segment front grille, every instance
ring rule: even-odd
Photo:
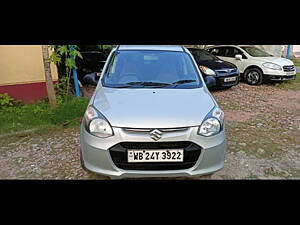
[[[186,148],[192,143],[188,142],[123,142],[119,144],[124,148],[129,149],[181,149]]]
[[[110,154],[113,161],[115,165],[119,168],[129,170],[142,170],[146,171],[153,170],[151,171],[160,170],[174,170],[187,169],[193,167],[197,161],[200,155],[201,151],[201,147],[194,143],[190,142],[123,142],[116,145],[109,149]],[[184,162],[150,162],[128,163],[127,156],[127,151],[133,149],[141,149],[145,150],[149,149],[153,150],[154,149],[184,149]]]
[[[236,67],[235,69],[223,69],[215,70],[216,72],[220,74],[234,73],[238,72],[237,71]]]
[[[128,132],[135,133],[149,133],[154,130],[156,129],[151,128],[147,129],[135,128],[123,128],[123,130]],[[185,127],[183,128],[169,128],[161,129],[163,128],[157,129],[158,130],[165,133],[166,132],[172,132],[185,131],[189,129]]]
[[[295,71],[295,66],[293,65],[289,66],[283,66],[284,73],[285,72],[290,72]]]

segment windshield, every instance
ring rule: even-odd
[[[193,88],[197,88],[202,86],[201,80],[190,56],[184,52],[160,51],[127,50],[129,51],[120,51],[116,52],[110,61],[109,65],[102,79],[102,85],[106,87],[121,88]]]
[[[258,48],[254,47],[240,47],[243,49],[250,55],[254,57],[271,57],[272,55]]]
[[[220,60],[217,57],[204,50],[190,50],[192,54],[197,62],[202,61],[213,61]]]

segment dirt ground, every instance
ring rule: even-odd
[[[221,107],[225,112],[226,120],[226,130],[228,138],[228,149],[224,168],[213,175],[211,179],[300,179],[300,91],[282,90],[273,85],[251,86],[242,83],[237,86],[227,90],[221,90],[212,92]],[[86,172],[81,168],[79,158],[79,128],[67,128],[59,131],[47,131],[30,134],[17,134],[13,136],[0,138],[0,179],[109,179],[103,176]],[[167,179],[186,179],[184,178],[163,178]]]

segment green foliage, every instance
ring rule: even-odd
[[[56,96],[58,104],[62,104],[67,96],[70,94],[70,81],[71,73],[72,69],[77,69],[76,60],[77,57],[82,58],[82,56],[77,45],[50,45],[50,49],[54,52],[50,55],[50,61],[58,66],[60,66],[63,62],[63,68],[65,68],[64,75],[65,76],[60,77],[59,82],[55,87],[56,92]]]
[[[49,104],[45,101],[41,101],[35,104],[28,104],[16,107],[6,107],[1,110],[0,117],[0,134],[8,133],[23,130],[35,128],[47,128],[55,126],[59,127],[67,125],[79,125],[80,119],[83,115],[87,107],[89,100],[85,98],[79,98],[71,97],[66,99],[56,108],[51,108]]]
[[[21,104],[21,102],[11,97],[6,93],[2,93],[4,94],[0,94],[0,109],[5,107],[9,107],[19,105]]]
[[[0,94],[0,107],[11,106],[13,106],[13,101],[14,99],[10,97],[7,93],[3,93],[5,94]]]
[[[300,58],[295,58],[291,59],[293,62],[295,66],[300,66]]]
[[[50,49],[52,50],[52,54],[50,56],[50,61],[58,66],[59,69],[63,69],[60,71],[60,75],[62,75],[59,79],[59,83],[55,85],[56,96],[58,104],[62,104],[69,95],[70,97],[71,90],[73,90],[70,86],[70,81],[72,69],[78,69],[76,63],[76,59],[77,57],[82,59],[83,58],[79,50],[80,50],[78,46],[76,45],[50,45]],[[112,48],[114,46],[110,45],[94,45],[94,47],[105,50],[106,51]],[[84,45],[80,48],[85,48],[89,46]]]
[[[54,51],[50,56],[50,61],[57,65],[61,63],[61,55]]]
[[[77,69],[77,67],[75,61],[76,57],[82,58],[82,56],[77,45],[50,45],[50,49],[53,50],[52,54],[50,56],[50,60],[51,62],[56,64],[57,65],[61,64],[63,61],[67,72],[67,75],[73,68]]]
[[[54,84],[54,88],[56,93],[57,100],[59,100],[59,98],[63,98],[62,99],[67,95],[68,95],[67,91],[68,81],[69,80],[68,77],[63,77],[61,78],[60,78],[58,83]]]
[[[98,45],[99,49],[110,50],[113,48],[113,45]]]
[[[65,63],[66,68],[70,69],[70,70],[74,68],[76,68],[77,69],[75,61],[71,58],[66,58]]]

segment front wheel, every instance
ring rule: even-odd
[[[247,84],[252,85],[258,85],[262,84],[263,78],[263,76],[262,71],[257,68],[252,68],[247,70],[244,77]]]

